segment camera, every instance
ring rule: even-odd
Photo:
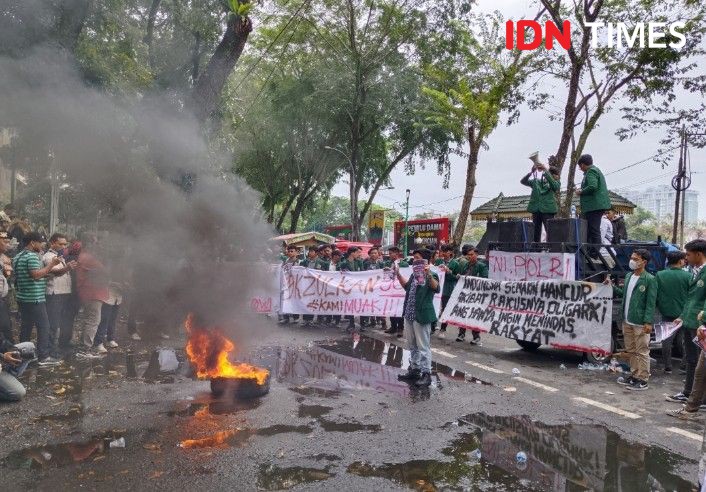
[[[15,347],[16,349],[15,351],[19,356],[22,360],[33,360],[35,357],[35,349],[32,347]]]

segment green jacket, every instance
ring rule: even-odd
[[[292,266],[297,266],[302,264],[303,263],[299,260],[295,258],[293,261],[289,261],[289,258],[287,257],[282,261],[282,265],[288,264],[288,263]]]
[[[364,270],[362,260],[350,260],[346,258],[340,261],[338,265],[338,270],[343,271],[353,271],[355,272]]]
[[[428,279],[423,285],[418,285],[416,289],[415,312],[415,320],[421,324],[429,324],[437,321],[437,317],[433,302],[433,296],[441,290],[438,284],[439,279],[437,274],[432,271],[432,276],[437,282],[437,287],[435,290],[430,287]],[[406,292],[403,306],[406,306],[409,294],[410,296],[411,277],[405,287]]]
[[[322,257],[318,257],[314,264],[309,267],[318,270],[329,271],[331,263],[331,258],[327,259]]]
[[[363,263],[363,269],[366,270],[370,270],[383,269],[385,266],[385,261],[381,259],[379,259],[375,262],[370,261],[372,260],[366,259]]]
[[[445,274],[443,286],[442,291],[442,296],[450,296],[454,289],[458,280],[459,276],[461,272],[461,266],[458,261],[453,258],[447,262],[442,259],[438,260],[435,264],[438,266],[445,265],[449,268],[450,272]]]
[[[697,277],[690,281],[689,286],[688,293],[685,305],[680,317],[682,319],[684,327],[690,329],[696,329],[701,325],[697,319],[698,313],[703,310],[706,303],[706,265],[702,267]]]
[[[388,268],[392,268],[394,264],[394,261],[387,259],[384,263],[384,267]],[[399,262],[399,267],[402,268],[409,267],[409,264],[406,260],[402,259]]]
[[[657,306],[660,312],[664,317],[677,318],[681,315],[688,296],[689,286],[691,282],[691,274],[680,268],[670,268],[657,272],[655,276],[657,280],[659,294],[657,300]]]
[[[633,290],[628,308],[628,316],[624,321],[637,325],[653,324],[654,320],[654,314],[658,291],[657,281],[653,275],[646,271],[642,272]],[[633,274],[634,273],[630,272],[625,277],[624,287],[613,286],[614,295],[623,297],[621,304],[621,316],[625,311],[625,291]]]
[[[478,260],[475,264],[471,264],[467,261],[460,274],[466,276],[472,276],[484,278],[488,278],[489,271],[488,266],[484,261]]]
[[[555,193],[560,190],[560,182],[554,179],[548,171],[545,171],[541,179],[530,179],[531,173],[527,175],[521,180],[521,184],[532,188],[530,199],[526,210],[531,213],[557,213],[558,209]]]
[[[599,210],[607,210],[611,208],[611,203],[605,179],[600,169],[594,166],[590,166],[584,175],[581,185],[580,204],[582,214]]]
[[[318,259],[310,260],[309,259],[305,257],[304,259],[300,261],[299,265],[305,267],[312,268],[316,268],[316,263]]]

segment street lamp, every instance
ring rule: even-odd
[[[408,256],[408,234],[409,232],[408,227],[409,205],[410,190],[406,188],[406,200],[405,211],[406,209],[405,218],[405,232],[404,253],[406,259]]]

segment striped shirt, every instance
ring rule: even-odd
[[[13,258],[13,267],[16,279],[16,283],[17,287],[16,296],[17,301],[30,303],[45,302],[46,278],[36,280],[31,277],[30,271],[40,269],[44,266],[42,261],[37,253],[25,249]]]

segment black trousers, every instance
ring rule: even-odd
[[[71,294],[53,294],[46,296],[46,308],[49,321],[50,331],[50,340],[52,351],[57,343],[59,343],[62,347],[72,339],[74,316],[72,317]],[[64,345],[60,343],[65,341]]]
[[[14,344],[14,339],[12,331],[12,326],[10,317],[9,308],[6,302],[7,298],[0,298],[0,331],[5,339]]]
[[[450,298],[450,296],[446,296],[442,295],[441,302],[441,311],[443,312]],[[442,323],[440,328],[440,332],[441,331],[445,332],[447,327],[447,323]]]
[[[533,242],[537,243],[541,242],[541,238],[542,226],[546,227],[547,221],[555,217],[556,213],[545,213],[537,212],[532,214],[532,220],[534,225]]]
[[[697,329],[684,329],[684,350],[686,366],[686,374],[684,388],[682,393],[687,396],[691,394],[693,384],[694,380],[694,376],[700,353],[699,347],[692,341],[696,334]]]
[[[398,331],[398,332],[402,332],[404,328],[404,321],[402,317],[391,317],[390,319],[391,325],[391,329],[394,329]]]
[[[595,210],[584,214],[584,217],[587,222],[587,244],[593,244],[600,245],[602,242],[600,227],[603,214],[604,216],[605,210]],[[593,257],[597,257],[599,254],[597,249],[591,248],[588,253]]]
[[[18,302],[18,307],[21,321],[20,334],[20,342],[30,341],[33,329],[36,325],[37,331],[37,355],[40,360],[50,356],[51,347],[49,321],[45,302],[36,302],[32,303]]]

